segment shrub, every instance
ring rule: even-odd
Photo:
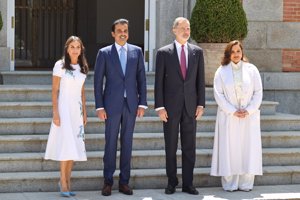
[[[2,29],[3,24],[1,12],[0,13],[0,32]]]
[[[191,37],[199,43],[225,43],[229,42],[233,40],[241,40],[245,38],[248,32],[247,27],[247,21],[245,13],[240,0],[197,0],[192,12],[191,21],[190,19],[191,27]]]

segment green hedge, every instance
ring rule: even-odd
[[[0,32],[2,29],[3,24],[1,12],[0,13]]]
[[[197,0],[192,12],[191,21],[190,19],[191,27],[191,37],[199,43],[226,43],[233,40],[241,40],[245,38],[248,32],[247,27],[247,21],[245,13],[240,0]]]

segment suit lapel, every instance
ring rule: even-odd
[[[117,69],[117,70],[122,77],[124,77],[124,74],[123,74],[121,65],[119,57],[117,50],[115,46],[115,44],[113,44],[111,48],[111,54],[113,63],[113,67],[114,65]]]
[[[187,44],[188,52],[188,66],[186,75],[186,79],[188,79],[190,75],[189,76],[190,72],[191,74],[192,68],[194,65],[194,58],[195,54],[194,49],[193,50],[189,44]]]
[[[176,69],[179,74],[179,75],[182,79],[183,81],[183,77],[182,75],[180,63],[177,51],[175,42],[174,42],[170,49],[170,53],[172,57],[172,61],[173,59],[175,62],[174,64]]]
[[[130,67],[128,66],[133,66],[129,63],[131,62],[131,58],[134,57],[134,52],[130,45],[127,43],[127,59],[125,72],[125,76],[129,74],[130,72]]]

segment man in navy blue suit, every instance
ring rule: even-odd
[[[121,142],[120,159],[119,192],[129,195],[133,194],[132,190],[128,185],[130,177],[130,169],[133,134],[136,118],[136,116],[143,117],[147,105],[146,98],[146,80],[144,62],[143,56],[141,48],[127,43],[129,36],[128,28],[129,24],[128,20],[124,19],[118,19],[113,24],[111,33],[116,43],[100,49],[97,55],[95,66],[94,81],[94,91],[97,115],[100,120],[105,120],[105,151],[103,160],[104,162],[104,185],[102,189],[102,195],[107,196],[111,195],[111,191],[113,183],[113,177],[116,167],[116,157],[118,136],[120,131],[120,144]],[[102,86],[105,81],[105,87]]]

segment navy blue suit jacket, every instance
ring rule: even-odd
[[[137,109],[138,105],[142,105],[147,106],[146,97],[146,80],[144,63],[143,56],[141,48],[134,45],[128,44],[127,53],[127,62],[125,76],[123,74],[119,57],[115,44],[108,46],[103,48],[99,50],[97,56],[94,71],[94,89],[96,109],[99,108],[104,108],[108,115],[121,114],[124,100],[124,92],[126,89],[127,100],[130,112],[136,114]],[[105,87],[102,86],[105,81]]]

